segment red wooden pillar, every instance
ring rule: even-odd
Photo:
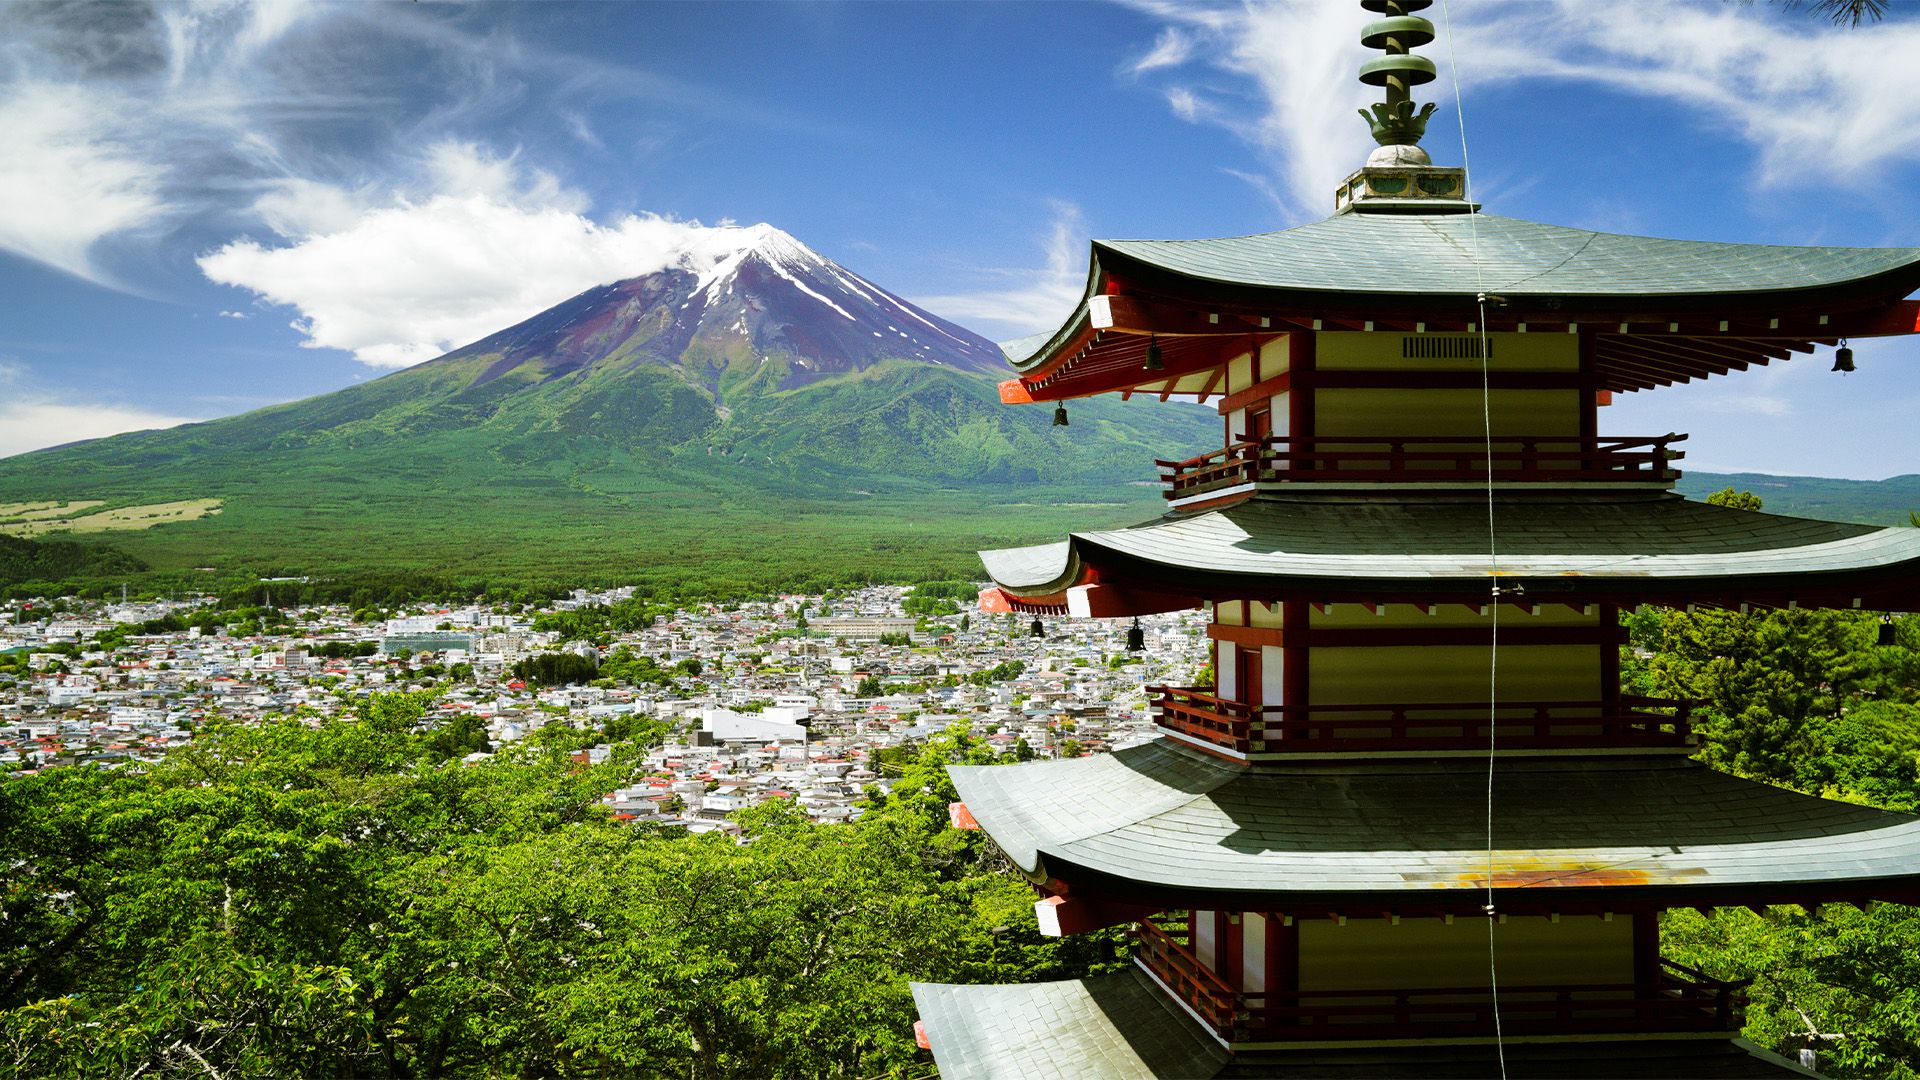
[[[1216,959],[1215,970],[1227,984],[1238,990],[1243,988],[1244,952],[1244,916],[1236,920],[1228,911],[1214,912],[1215,924]]]
[[[1288,711],[1281,713],[1280,729],[1282,738],[1294,737],[1289,728],[1295,728],[1305,717],[1304,709],[1309,703],[1309,654],[1307,645],[1285,644],[1282,648],[1283,683],[1277,704],[1288,707]],[[1284,600],[1281,606],[1284,642],[1309,640],[1310,603],[1299,600]]]
[[[1294,333],[1289,340],[1289,390],[1288,394],[1289,424],[1288,435],[1290,439],[1310,439],[1314,435],[1313,406],[1316,359],[1316,335],[1309,333]],[[1295,450],[1305,444],[1295,443]]]
[[[1583,330],[1578,335],[1578,369],[1580,375],[1578,397],[1580,443],[1583,454],[1588,456],[1587,466],[1593,464],[1591,457],[1597,450],[1597,409],[1599,404],[1598,377],[1595,372],[1594,354],[1596,337],[1593,333]]]

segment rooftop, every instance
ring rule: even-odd
[[[1093,758],[1029,763],[1017,768],[953,767],[949,770],[967,809],[1015,863],[1030,874],[1072,880],[1077,891],[1110,885],[1138,902],[1304,912],[1342,905],[1480,906],[1487,886],[1487,768],[1476,760],[1242,767],[1164,740]],[[1516,905],[1596,904],[1639,899],[1675,904],[1764,902],[1777,891],[1785,902],[1920,895],[1920,819],[1795,793],[1726,775],[1685,759],[1568,757],[1512,760],[1495,777],[1492,869],[1502,911]]]

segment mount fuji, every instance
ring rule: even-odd
[[[781,230],[767,225],[698,229],[653,272],[591,288],[528,319],[429,361],[334,393],[213,421],[86,442],[0,460],[0,501],[103,500],[108,508],[189,499],[221,499],[219,515],[111,536],[113,544],[159,566],[231,565],[310,573],[347,566],[477,572],[510,564],[527,574],[525,544],[539,545],[543,568],[605,567],[608,559],[733,559],[764,565],[768,581],[810,558],[764,539],[807,534],[844,557],[876,558],[853,534],[893,551],[903,526],[941,530],[869,565],[914,564],[913,551],[953,552],[941,565],[972,573],[967,546],[1041,536],[1057,526],[1046,496],[1105,502],[1115,523],[1152,505],[1153,458],[1196,451],[1219,432],[1212,411],[1136,401],[1075,403],[1071,428],[1051,428],[1051,409],[1001,405],[995,384],[1010,373],[997,346],[827,259]]]

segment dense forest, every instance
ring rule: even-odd
[[[550,725],[481,766],[460,767],[461,747],[417,729],[424,695],[371,697],[354,718],[315,728],[300,720],[214,730],[149,771],[62,768],[0,785],[0,846],[9,853],[0,909],[0,1074],[28,1076],[861,1076],[928,1073],[931,1060],[914,1046],[909,978],[977,982],[1069,977],[1115,964],[1113,938],[1041,939],[1032,923],[1030,890],[997,867],[980,834],[947,829],[947,760],[991,760],[981,745],[957,733],[886,764],[900,782],[854,825],[814,825],[785,801],[740,814],[750,843],[620,824],[602,810],[599,795],[634,776],[637,751],[659,739],[658,728],[635,732],[604,765],[580,766],[572,753],[605,734]]]

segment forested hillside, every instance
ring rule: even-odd
[[[1076,975],[1113,962],[1110,939],[1040,939],[1025,884],[995,871],[980,835],[947,829],[945,761],[985,753],[964,736],[934,741],[919,758],[892,762],[901,786],[854,825],[814,825],[787,802],[740,814],[750,840],[672,834],[615,822],[598,797],[633,776],[636,751],[659,738],[657,728],[578,731],[554,724],[483,765],[461,767],[457,742],[414,730],[424,699],[400,694],[366,700],[357,718],[316,729],[301,721],[213,731],[153,771],[64,768],[0,785],[0,843],[10,855],[0,906],[0,1072],[16,1076],[355,1076],[856,1077],[927,1071],[931,1059],[915,1048],[907,980],[1006,981]],[[610,737],[620,748],[605,765],[581,767],[571,752]]]

